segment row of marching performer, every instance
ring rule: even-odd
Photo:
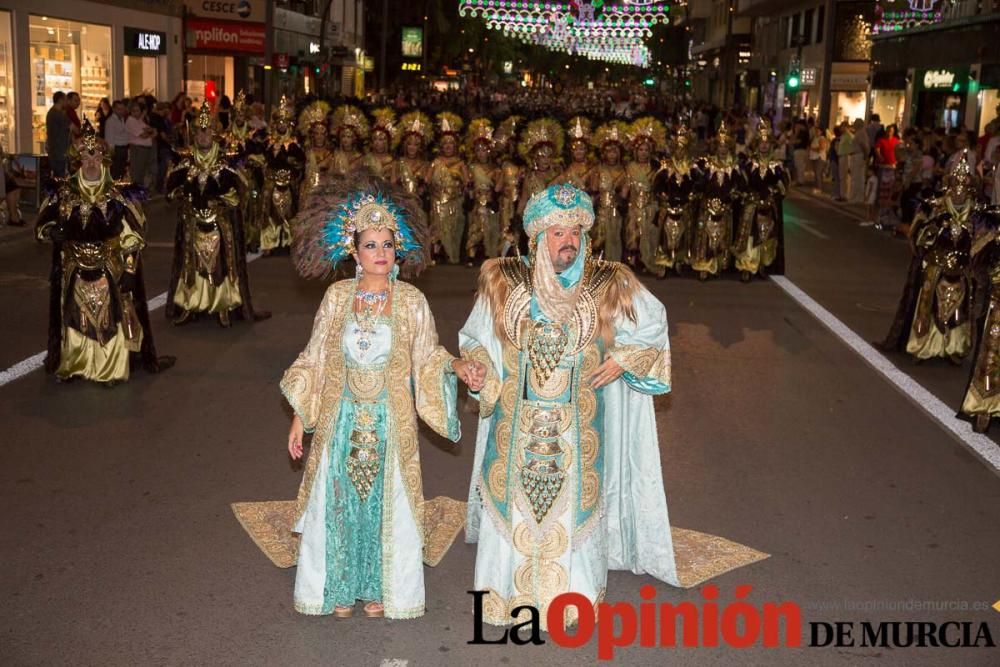
[[[915,363],[944,358],[958,367],[971,355],[973,362],[958,416],[971,421],[975,432],[986,432],[993,417],[1000,416],[1000,209],[983,197],[967,149],[951,166],[940,191],[924,200],[913,222],[909,235],[912,257],[896,316],[881,348],[908,354]]]

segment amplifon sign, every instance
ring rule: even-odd
[[[265,46],[266,30],[264,25],[219,22],[215,20],[188,19],[187,23],[186,38],[187,48],[197,50],[222,51],[236,51],[244,53],[265,54]]]

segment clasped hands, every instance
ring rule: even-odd
[[[484,387],[486,378],[486,368],[480,361],[461,359],[454,359],[451,364],[452,368],[459,379],[468,386],[471,391],[476,392],[480,391]]]

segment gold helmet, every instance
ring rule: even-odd
[[[214,130],[216,124],[214,115],[207,99],[200,108],[193,122],[194,129],[209,129]]]
[[[724,147],[729,148],[733,142],[733,138],[724,119],[720,123],[715,140],[717,147]]]
[[[109,151],[108,144],[98,135],[93,126],[88,119],[84,117],[82,124],[82,131],[74,146],[75,151],[79,157],[85,154],[99,154],[107,158]]]
[[[972,191],[974,187],[975,176],[972,165],[969,161],[969,149],[965,147],[959,157],[949,170],[946,181],[948,193],[961,195]]]
[[[679,125],[675,127],[670,140],[670,150],[673,155],[680,155],[687,154],[692,140],[691,134],[686,127]]]
[[[339,136],[343,129],[349,128],[355,132],[359,140],[366,140],[369,135],[369,123],[363,112],[357,107],[350,105],[341,105],[334,111],[331,128],[331,132],[335,135]]]
[[[245,91],[241,89],[237,94],[232,105],[232,111],[234,115],[241,114],[245,114],[248,112],[247,97]]]
[[[394,111],[386,106],[375,110],[372,114],[374,121],[371,128],[371,134],[380,133],[387,137],[390,150],[395,150],[399,144],[400,136],[399,126]]]
[[[294,122],[294,111],[291,103],[285,95],[282,95],[279,101],[278,107],[272,112],[272,122],[283,122],[291,126]]]

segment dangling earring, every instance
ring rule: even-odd
[[[356,279],[359,279],[363,277],[364,271],[360,263],[359,263],[357,264],[356,265]]]

